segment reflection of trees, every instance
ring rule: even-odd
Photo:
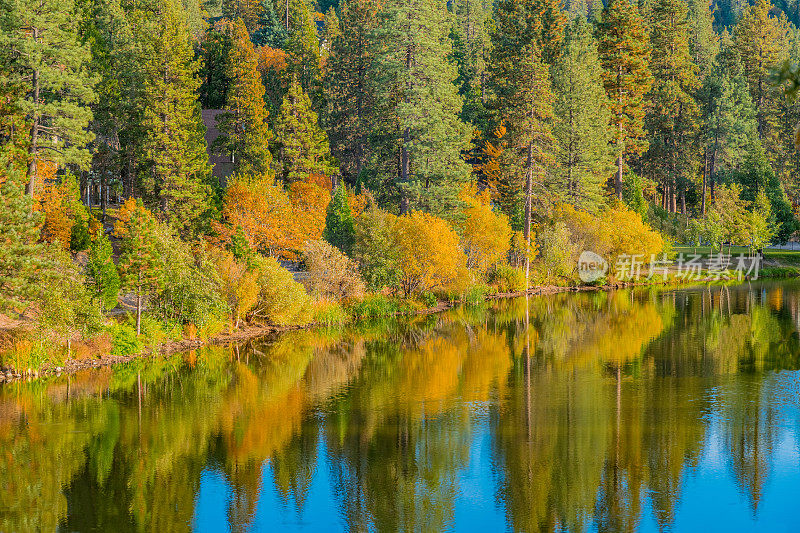
[[[769,472],[776,441],[778,416],[770,399],[772,392],[772,382],[756,378],[744,378],[728,385],[722,389],[722,424],[723,438],[730,467],[741,489],[749,501],[753,514],[757,513],[764,485]]]
[[[719,409],[719,430],[732,474],[756,512],[774,455],[778,415],[771,406],[772,384],[760,372],[798,366],[798,299],[794,292],[716,287],[685,291],[572,294],[509,301],[410,320],[360,325],[356,331],[295,332],[272,342],[200,350],[190,358],[170,357],[47,382],[8,386],[0,390],[0,530],[69,529],[170,531],[191,526],[201,471],[211,466],[223,474],[229,488],[228,521],[233,531],[251,527],[265,483],[273,485],[287,512],[302,513],[312,481],[325,460],[343,518],[351,529],[444,529],[450,525],[458,496],[458,476],[467,463],[478,412],[491,431],[498,495],[513,530],[635,530],[648,498],[662,529],[672,524],[686,471],[696,465],[706,439],[708,413]],[[718,385],[719,393],[707,400],[708,385]]]

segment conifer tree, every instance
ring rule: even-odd
[[[553,87],[555,95],[553,131],[557,146],[556,157],[560,165],[556,170],[559,189],[569,203],[593,212],[602,201],[602,186],[611,170],[613,157],[608,144],[610,139],[609,129],[610,113],[608,99],[602,84],[602,71],[591,26],[583,17],[576,17],[566,31],[564,51],[553,67]]]
[[[333,42],[341,36],[341,26],[335,10],[332,6],[325,14],[323,32],[322,32],[321,55],[321,65],[326,66],[331,53]]]
[[[332,199],[327,208],[325,227],[323,238],[342,252],[347,255],[351,255],[355,237],[354,222],[348,199],[348,193],[344,184],[340,184],[335,191]]]
[[[86,128],[93,117],[89,105],[97,99],[93,87],[96,80],[88,74],[87,65],[91,57],[88,45],[79,42],[73,0],[3,0],[0,4],[0,47],[3,51],[6,72],[2,84],[21,89],[13,94],[15,101],[9,106],[25,120],[28,130],[24,140],[28,150],[27,191],[32,196],[38,175],[37,164],[42,159],[61,165],[76,165],[86,170],[91,155],[86,146],[93,136]]]
[[[644,96],[650,89],[652,78],[649,67],[650,49],[649,35],[645,24],[636,6],[628,0],[612,0],[603,12],[603,21],[597,26],[598,42],[598,49],[604,70],[603,77],[604,85],[610,102],[614,152],[617,156],[617,172],[614,178],[614,191],[616,196],[621,199],[622,193],[622,180],[626,156],[641,153],[646,147],[643,125],[644,117]]]
[[[591,23],[596,26],[602,21],[602,17],[603,11],[605,7],[602,0],[592,0],[588,18]]]
[[[208,109],[221,109],[226,106],[228,88],[230,83],[230,69],[228,61],[231,52],[232,42],[230,28],[231,22],[226,19],[221,19],[207,30],[200,47],[200,53],[203,59],[199,75],[202,82],[200,89],[199,99],[203,108]]]
[[[272,137],[267,121],[268,113],[264,104],[264,87],[257,69],[258,61],[243,21],[238,19],[231,24],[231,34],[232,44],[227,62],[229,83],[226,110],[216,118],[221,134],[217,141],[232,157],[236,170],[248,173],[265,174],[270,172],[272,159],[268,144]]]
[[[247,29],[248,33],[252,32],[258,29],[258,25],[263,9],[263,4],[258,0],[222,0],[222,16],[229,20],[234,21],[241,18]]]
[[[399,199],[400,213],[406,213],[412,208],[448,215],[457,201],[459,185],[469,178],[469,168],[460,153],[469,146],[470,128],[460,120],[459,114],[463,103],[454,84],[457,74],[455,67],[446,60],[452,53],[450,18],[445,5],[435,0],[392,0],[381,14],[372,38],[375,56],[369,78],[377,100],[372,131],[375,141],[373,158],[374,178],[381,186],[390,183],[388,190],[379,191],[386,198]]]
[[[205,130],[196,96],[200,83],[197,77],[198,65],[194,59],[185,24],[172,0],[165,0],[158,34],[154,35],[149,52],[150,60],[146,66],[147,78],[145,89],[146,105],[144,111],[143,124],[147,132],[145,151],[149,165],[142,178],[143,189],[155,201],[165,219],[185,236],[189,235],[197,228],[198,218],[207,210],[209,190],[206,181],[210,172],[204,137]]]
[[[287,4],[288,14],[288,25],[287,29],[288,37],[285,43],[285,49],[287,53],[287,75],[297,77],[302,87],[312,98],[316,105],[321,104],[322,95],[320,61],[321,58],[319,40],[316,23],[312,12],[306,0],[288,0]]]
[[[42,265],[42,246],[39,242],[39,228],[41,217],[39,212],[32,211],[31,206],[33,200],[25,194],[25,184],[24,172],[13,171],[8,175],[3,167],[0,171],[0,309],[18,309],[23,307],[37,295],[37,273]]]
[[[275,11],[272,0],[261,0],[261,12],[258,20],[257,27],[252,33],[251,38],[255,46],[259,47],[264,46],[268,46],[272,48],[284,48],[288,35],[285,27],[281,22]]]
[[[768,155],[769,159],[773,160],[780,141],[777,137],[780,119],[779,112],[780,89],[774,86],[769,79],[772,70],[786,59],[789,46],[788,34],[789,25],[785,15],[770,16],[771,5],[765,0],[758,0],[755,4],[747,7],[743,12],[734,29],[734,42],[741,58],[745,76],[749,84],[751,97],[755,106],[758,131]]]
[[[280,176],[286,186],[293,182],[307,180],[309,175],[316,174],[331,176],[337,171],[331,161],[328,137],[318,124],[318,115],[313,111],[310,97],[303,90],[298,80],[294,76],[275,123],[277,147],[281,168]]]
[[[647,99],[647,111],[646,122],[649,144],[644,163],[645,169],[656,179],[662,182],[662,206],[669,211],[677,211],[676,200],[680,199],[680,212],[686,213],[686,190],[696,168],[694,141],[698,126],[699,110],[696,104],[695,95],[699,85],[697,77],[697,66],[693,63],[689,48],[689,23],[686,3],[681,0],[654,0],[652,7],[651,54],[651,70],[654,82]]]
[[[525,48],[518,64],[508,81],[514,88],[512,96],[506,100],[505,116],[507,147],[504,153],[510,173],[523,181],[510,182],[515,198],[521,197],[523,212],[522,222],[523,234],[529,250],[534,191],[540,199],[545,199],[544,183],[548,170],[555,164],[554,151],[554,138],[552,132],[553,118],[553,98],[548,70],[534,42]],[[526,279],[529,272],[529,254],[526,254]],[[518,200],[515,207],[519,209]]]
[[[369,38],[376,25],[377,5],[369,0],[346,0],[340,3],[340,22],[343,32],[333,40],[325,71],[325,95],[327,103],[326,126],[330,139],[331,151],[340,163],[343,176],[348,183],[355,183],[363,168],[369,152],[368,136],[370,131],[369,118],[373,110],[374,100],[368,79],[372,57]]]
[[[689,44],[692,57],[699,70],[699,74],[702,79],[711,72],[715,60],[720,50],[719,37],[713,29],[713,12],[708,0],[689,0],[688,5],[689,31]]]
[[[162,280],[156,234],[158,230],[156,222],[140,201],[136,201],[135,206],[130,211],[128,219],[124,222],[124,230],[120,244],[119,271],[123,287],[132,290],[136,297],[136,327],[137,335],[141,333],[141,315],[144,303],[147,297],[161,286]],[[131,198],[128,202],[135,202]]]

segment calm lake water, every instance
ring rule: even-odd
[[[212,347],[154,362],[141,362],[39,382],[0,387],[0,531],[247,531],[299,530],[530,531],[797,531],[800,486],[800,283],[774,283],[681,290],[567,294],[499,302],[406,321],[376,323],[343,330],[306,331],[232,347]]]

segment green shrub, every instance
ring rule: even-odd
[[[91,244],[91,239],[89,229],[88,221],[79,215],[75,220],[72,226],[70,236],[70,249],[75,252],[85,250],[89,248]]]
[[[521,292],[526,290],[525,270],[521,268],[517,268],[504,264],[498,264],[489,274],[489,283],[493,286],[497,288],[498,292],[504,293]]]
[[[142,351],[142,344],[136,334],[135,326],[124,323],[117,323],[108,328],[108,332],[111,336],[112,349],[111,354],[115,356],[125,356],[135,354]]]
[[[437,305],[439,300],[437,295],[433,292],[429,291],[424,291],[419,294],[418,298],[427,308],[431,308]]]
[[[356,241],[354,255],[361,267],[361,274],[368,287],[372,290],[376,290],[386,287],[393,287],[397,285],[400,277],[399,262],[399,251],[396,245],[396,216],[385,211],[372,207],[360,215],[356,221],[355,228]]]
[[[280,265],[274,258],[261,258],[256,259],[254,268],[258,274],[259,295],[257,303],[250,313],[250,318],[264,321],[278,325],[296,325],[307,324],[311,319],[311,300],[303,285],[295,281],[291,273]]]
[[[116,266],[113,261],[113,249],[109,240],[105,235],[99,235],[90,245],[86,270],[88,287],[94,298],[99,301],[103,309],[111,309],[116,307],[121,283]]]
[[[221,314],[229,311],[227,304],[221,298],[219,288],[221,282],[216,268],[211,258],[201,249],[193,249],[191,245],[183,241],[165,226],[160,225],[157,232],[157,245],[161,284],[159,289],[150,299],[149,304],[150,312],[164,323],[186,324],[191,323],[201,327],[209,320],[213,320]]]

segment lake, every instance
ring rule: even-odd
[[[560,294],[498,301],[434,315],[333,329],[300,331],[234,346],[207,348],[154,361],[143,361],[41,381],[0,386],[0,531],[287,531],[504,530],[527,531],[796,531],[800,484],[800,283],[764,283],[737,286]]]

